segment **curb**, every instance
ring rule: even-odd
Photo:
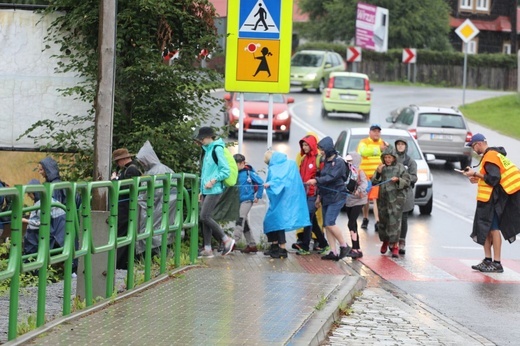
[[[285,344],[288,345],[310,345],[317,346],[327,339],[329,331],[331,330],[333,324],[341,319],[341,311],[351,304],[354,299],[355,295],[365,288],[367,283],[365,279],[356,273],[353,273],[352,276],[345,276],[341,282],[327,298],[327,304],[323,309],[314,311],[312,315],[305,321],[301,327]],[[348,267],[348,271],[353,272],[347,264],[343,266]]]

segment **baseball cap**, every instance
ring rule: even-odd
[[[478,142],[482,142],[487,140],[486,139],[484,135],[480,133],[479,133],[472,135],[471,141],[465,145],[470,147],[474,144]]]
[[[381,131],[381,128],[379,124],[372,124],[370,127],[371,132],[372,130],[376,130],[377,129]]]
[[[213,137],[216,135],[215,134],[214,130],[210,127],[204,127],[206,126],[202,127],[195,132],[193,138],[195,140],[201,141],[203,139],[207,137]]]

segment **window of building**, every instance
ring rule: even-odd
[[[471,10],[473,9],[473,0],[460,0],[460,9]]]
[[[479,11],[483,11],[488,12],[490,8],[490,0],[476,0],[476,10]]]
[[[465,44],[466,46],[467,44],[467,53],[470,54],[477,54],[478,52],[478,40],[476,39],[474,39]],[[464,45],[463,46],[464,48]]]
[[[511,54],[511,43],[504,43],[503,46],[503,53],[506,54]]]

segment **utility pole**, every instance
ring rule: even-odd
[[[110,180],[111,156],[113,128],[114,98],[115,81],[116,37],[116,22],[117,0],[100,0],[99,25],[98,47],[99,55],[98,80],[98,86],[95,103],[95,108],[96,112],[95,119],[94,150],[94,180]],[[95,189],[93,196],[93,210],[107,211],[107,197],[106,192],[102,189]]]

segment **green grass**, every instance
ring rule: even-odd
[[[488,99],[468,104],[460,108],[466,118],[471,119],[471,120],[505,135],[519,139],[520,139],[520,95],[518,94],[504,96]]]

